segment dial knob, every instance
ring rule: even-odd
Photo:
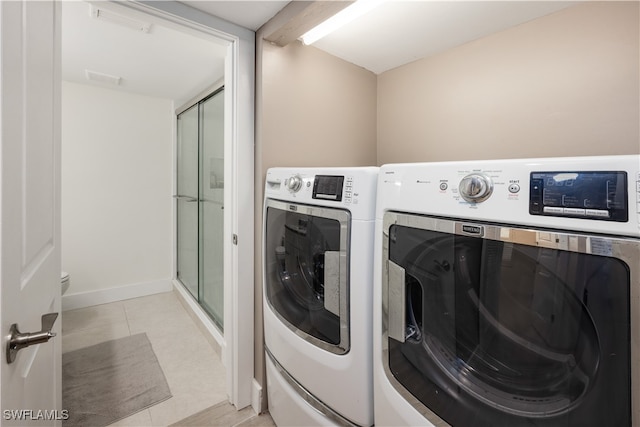
[[[301,177],[297,175],[290,177],[287,184],[287,188],[288,188],[290,192],[294,193],[300,190],[301,187],[303,182]]]
[[[459,185],[459,192],[463,199],[472,203],[479,203],[489,198],[493,190],[493,182],[489,176],[479,173],[474,173],[466,176],[462,179]]]

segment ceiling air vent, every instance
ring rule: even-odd
[[[87,80],[97,82],[109,84],[114,85],[120,85],[121,77],[105,74],[89,70],[85,70],[85,73]]]
[[[145,33],[149,32],[152,24],[148,22],[143,21],[95,6],[96,5],[90,5],[90,11],[91,17],[121,25],[131,29]]]

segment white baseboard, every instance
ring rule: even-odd
[[[251,405],[256,414],[261,414],[262,410],[262,401],[263,399],[262,394],[263,390],[262,387],[254,377],[252,384]]]
[[[155,281],[136,283],[118,287],[103,289],[72,294],[67,294],[62,296],[62,310],[65,311],[124,300],[166,292],[173,291],[172,279],[165,279]]]

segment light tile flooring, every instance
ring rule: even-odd
[[[146,332],[165,375],[173,397],[116,423],[111,426],[164,426],[172,424],[211,408],[223,406],[227,399],[225,389],[225,369],[219,357],[187,312],[174,292],[169,292],[155,295],[62,312],[62,345],[64,353],[113,339]],[[244,412],[246,418],[257,418],[250,408]],[[260,419],[267,425],[272,425],[268,416]],[[201,419],[201,425],[221,425],[213,420],[211,424],[207,424]]]

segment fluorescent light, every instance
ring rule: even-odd
[[[97,18],[117,24],[145,33],[149,32],[151,27],[151,23],[143,21],[127,16],[97,7],[92,4],[90,8],[90,13],[93,18]]]
[[[381,4],[386,0],[358,0],[347,7],[301,36],[302,41],[305,45],[309,45],[313,43],[345,25],[362,16]]]

